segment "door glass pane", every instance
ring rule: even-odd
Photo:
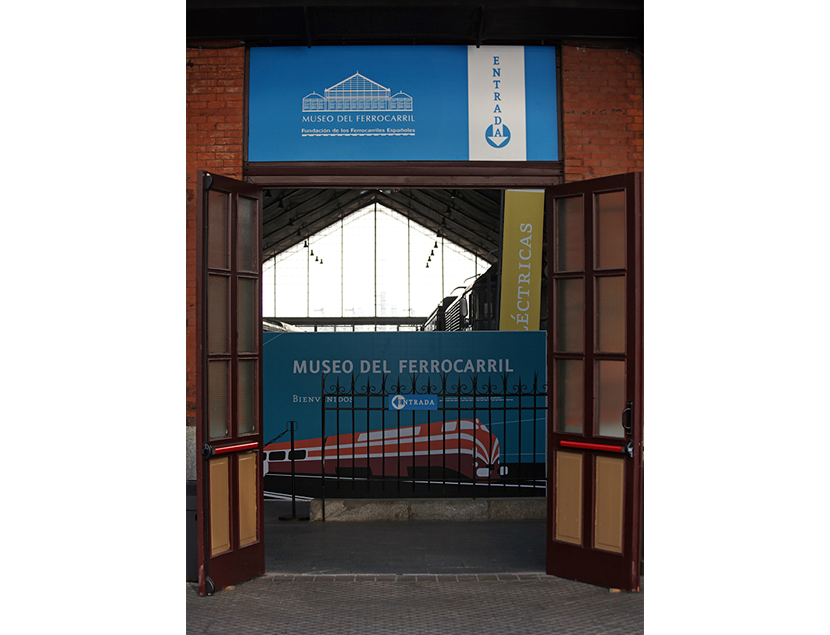
[[[556,199],[555,203],[556,259],[556,271],[582,271],[584,266],[583,235],[583,197],[576,197]]]
[[[576,279],[560,279],[555,281],[556,293],[555,297],[556,317],[556,351],[582,352],[584,347],[584,278]]]
[[[212,191],[208,195],[208,217],[207,264],[209,268],[229,269],[228,254],[229,250],[228,231],[228,194]]]
[[[256,431],[256,413],[257,409],[256,372],[257,360],[243,360],[238,363],[238,434],[248,434]]]
[[[613,277],[597,277],[597,350],[604,352],[625,352],[626,301],[625,292],[625,276],[617,276]]]
[[[595,253],[596,267],[602,269],[625,267],[625,248],[626,244],[625,229],[625,195],[623,190],[595,195],[596,232],[596,249]]]
[[[209,438],[214,439],[228,437],[228,382],[228,361],[213,361],[208,364],[208,416]]]
[[[237,316],[238,346],[238,352],[257,352],[256,327],[259,315],[257,299],[257,279],[238,278],[238,284],[237,289],[238,293]]]
[[[237,219],[237,268],[242,271],[253,272],[257,271],[257,256],[260,246],[256,241],[257,236],[256,217],[257,200],[239,196],[238,200]]]
[[[208,279],[207,306],[208,353],[229,353],[228,338],[228,278],[224,276],[216,276],[210,275]]]
[[[556,428],[557,432],[581,433],[583,429],[583,372],[584,362],[580,360],[556,360],[557,377],[556,382],[557,395],[556,410]]]
[[[599,436],[617,437],[621,439],[624,435],[624,430],[622,426],[622,415],[625,405],[625,362],[619,361],[602,360],[597,362],[597,399],[597,430]]]

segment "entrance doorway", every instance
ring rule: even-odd
[[[260,214],[262,207],[262,191],[266,186],[281,187],[288,185],[299,187],[309,187],[322,182],[337,183],[353,187],[370,187],[370,182],[375,188],[378,182],[390,187],[417,184],[435,187],[435,185],[462,188],[476,187],[481,185],[524,188],[542,186],[547,192],[549,216],[555,198],[564,192],[550,185],[560,177],[551,175],[550,168],[539,168],[535,166],[518,166],[513,173],[505,166],[488,166],[478,171],[468,165],[462,167],[445,165],[429,166],[408,166],[396,174],[382,164],[370,166],[329,166],[326,174],[313,174],[314,170],[321,170],[319,166],[313,168],[306,166],[307,171],[303,174],[303,166],[293,164],[289,169],[261,168],[249,171],[250,175],[248,180],[255,184],[255,189],[242,189],[252,201],[258,196]],[[238,477],[245,470],[229,459],[227,471],[212,480],[213,473],[212,456],[208,448],[204,462],[197,474],[200,483],[199,498],[199,517],[206,520],[200,524],[199,546],[200,566],[200,593],[211,592],[211,586],[217,583],[208,576],[207,572],[221,569],[215,559],[227,552],[215,551],[216,537],[216,518],[221,517],[221,523],[225,523],[229,528],[227,533],[230,537],[231,550],[240,550],[249,545],[243,545],[241,540],[242,534],[243,516],[249,520],[256,515],[257,528],[253,533],[255,543],[261,546],[264,542],[263,522],[261,510],[262,506],[258,505],[254,513],[239,502],[252,492],[249,479]],[[263,447],[261,416],[262,374],[257,374],[254,393],[247,393],[243,396],[239,389],[239,380],[231,369],[228,381],[229,390],[236,390],[231,405],[222,406],[229,410],[235,407],[238,411],[243,402],[251,404],[259,419],[254,425],[255,433],[250,431],[242,444],[237,437],[228,437],[229,443],[220,447],[214,447],[214,452],[220,450],[228,455],[237,452],[258,452],[260,457]],[[623,495],[610,496],[611,507],[618,508],[621,496],[623,500],[622,522],[618,524],[629,542],[640,533],[639,521],[634,518],[638,509],[636,502],[629,504],[624,501],[638,499],[641,486],[641,477],[624,477],[630,468],[624,465],[621,469],[615,462],[611,467],[611,471],[622,472],[623,476],[609,481],[617,484],[611,486],[623,489]],[[565,496],[553,500],[551,491],[565,492],[561,489],[556,491],[556,479],[566,472],[551,468],[553,464],[549,457],[549,481],[552,485],[548,489],[550,518],[552,509],[557,511],[565,505]],[[558,521],[548,530],[548,572],[578,579],[579,571],[575,577],[571,571],[566,574],[551,570],[551,551],[560,548],[561,537],[555,534],[559,525]],[[605,470],[601,479],[589,482],[591,493],[587,494],[584,485],[589,477],[583,477],[583,489],[579,495],[581,501],[593,501],[595,492],[607,492]],[[255,361],[261,363],[261,357],[256,359],[244,357],[231,351],[229,359],[211,358],[207,352],[203,356],[203,365],[206,371],[211,367],[209,362],[227,361],[232,369],[241,361]],[[583,503],[575,505],[581,509],[586,505],[592,505],[595,512],[587,521],[580,520],[596,527],[605,527],[605,511],[604,503]],[[213,403],[214,397],[212,391],[218,383],[211,384],[207,378],[210,373],[204,372],[200,384],[201,391],[200,403],[205,404]],[[252,569],[247,569],[241,564],[245,558],[241,558],[238,565],[231,565],[231,569],[235,568],[235,572],[228,579],[242,580],[260,573],[251,573]],[[203,448],[205,436],[209,437],[211,433],[205,417],[200,417],[196,442]],[[598,544],[592,532],[586,529],[584,533],[591,536],[589,542],[582,541],[577,548],[589,551],[596,550]],[[592,583],[621,588],[635,588],[639,581],[638,577],[627,584],[620,584],[616,578],[609,584],[599,580]],[[634,436],[630,439],[634,447],[633,454],[635,465],[641,465],[641,450],[638,445],[641,437]],[[582,459],[580,466],[584,473],[588,474],[582,466],[590,464],[593,476],[589,478],[596,479],[597,466],[606,462]],[[202,327],[202,342],[209,336],[210,328],[203,328],[211,322],[206,311],[200,320]],[[632,414],[636,411],[631,407],[629,420],[632,425],[641,430],[641,414]],[[621,556],[626,562],[638,557],[639,553],[623,548]],[[257,487],[256,501],[261,501],[261,472],[256,471]],[[631,268],[627,280],[635,280],[642,270]],[[568,463],[563,454],[556,455],[557,465]],[[561,439],[573,443],[590,443],[595,440],[592,436],[589,441],[576,441],[572,438]],[[642,373],[642,367],[634,365],[628,373]],[[552,396],[552,403],[556,403],[563,393],[555,392]],[[227,245],[239,245],[237,238],[228,238]],[[245,287],[247,282],[235,286],[237,302],[239,296],[239,287]],[[597,278],[602,278],[601,272],[597,273],[592,269],[589,273]],[[215,511],[216,501],[220,501],[221,513]],[[591,361],[605,361],[601,356],[595,356]],[[202,191],[202,181],[206,175],[200,175],[200,194]],[[549,324],[548,329],[550,342],[553,325]],[[229,312],[238,311],[238,307],[229,306]],[[210,200],[210,196],[202,196],[205,204]],[[496,178],[490,179],[494,172],[501,174]],[[594,451],[588,448],[579,448],[579,451]],[[586,231],[585,236],[593,236],[592,231]],[[209,230],[204,233],[205,238],[212,234]],[[625,311],[631,310],[633,305],[629,303]],[[243,272],[242,278],[248,279],[247,272]],[[241,275],[233,272],[223,276]],[[558,559],[553,558],[555,569]],[[261,298],[261,285],[257,299]],[[572,448],[577,446],[560,445],[564,447]],[[246,194],[234,194],[244,198]],[[202,280],[210,280],[208,274]],[[226,492],[223,483],[228,483]],[[620,361],[615,358],[606,361]],[[593,428],[587,428],[590,435]],[[206,253],[209,246],[205,242]],[[211,214],[207,213],[204,218],[208,218]],[[222,489],[215,488],[218,483]],[[556,374],[554,382],[559,380]],[[641,413],[641,404],[637,411]],[[213,276],[220,276],[216,271]],[[615,277],[608,273],[608,278]],[[229,258],[235,257],[229,253]],[[606,286],[604,281],[600,286]],[[249,443],[256,444],[249,447]]]

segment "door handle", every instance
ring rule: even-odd
[[[632,422],[633,402],[629,401],[626,408],[622,412],[622,426],[626,432],[626,436],[632,436]]]
[[[215,455],[220,454],[218,455],[239,451],[255,449],[259,447],[259,442],[254,441],[216,447],[206,443],[205,443],[202,450],[202,455],[205,459],[209,459]]]
[[[580,449],[600,451],[614,452],[626,454],[630,454],[629,448],[628,446],[632,443],[629,441],[628,445],[620,446],[614,445],[585,442],[566,440],[560,440],[560,446],[562,447]]]

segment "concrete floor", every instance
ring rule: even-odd
[[[406,574],[545,573],[545,520],[434,522],[312,522],[279,520],[281,516],[291,517],[291,502],[265,501],[266,572],[296,574]],[[297,516],[308,515],[308,503],[297,502]]]

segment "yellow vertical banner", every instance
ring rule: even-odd
[[[541,294],[544,206],[544,190],[506,190],[504,198],[503,231],[501,266],[500,312],[499,327],[501,331],[518,331],[539,330]]]

